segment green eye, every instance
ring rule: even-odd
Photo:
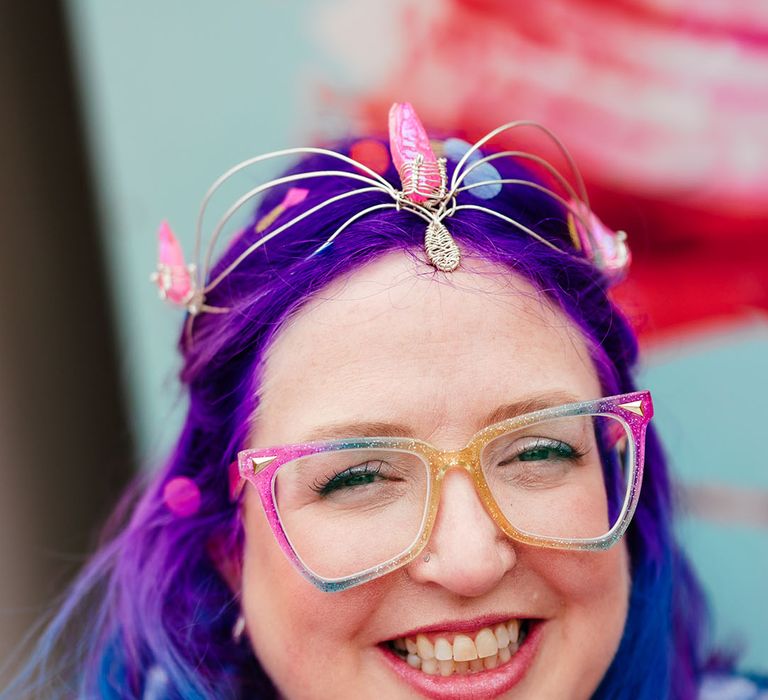
[[[528,462],[533,461],[544,461],[554,459],[569,459],[575,456],[574,450],[567,444],[560,442],[549,444],[540,444],[535,446],[520,453],[517,458],[520,461]]]
[[[335,486],[339,487],[349,487],[363,485],[372,483],[376,479],[376,474],[370,473],[353,473],[346,476],[340,475],[336,480]]]
[[[322,495],[328,495],[336,491],[368,485],[380,479],[380,474],[382,466],[380,462],[378,463],[367,463],[351,467],[325,478],[322,482],[313,485],[313,490]]]

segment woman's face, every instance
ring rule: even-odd
[[[623,543],[605,552],[578,552],[536,548],[508,540],[487,515],[466,471],[455,469],[446,473],[437,519],[426,552],[405,567],[366,584],[337,593],[323,593],[306,581],[286,558],[272,534],[254,488],[246,488],[242,602],[248,636],[261,663],[285,698],[467,698],[589,699],[610,664],[620,641],[627,613],[629,589],[628,558]],[[461,270],[436,278],[431,269],[402,254],[390,254],[328,288],[296,315],[274,341],[264,364],[260,402],[250,443],[251,448],[305,442],[309,434],[331,424],[369,422],[397,424],[441,449],[460,449],[497,407],[546,394],[566,394],[579,401],[599,397],[602,391],[584,342],[574,326],[521,279],[489,264],[465,259]],[[397,641],[420,632],[437,645],[439,637],[452,644],[459,633],[475,639],[484,627],[492,630],[516,620],[532,620],[530,634],[517,653],[494,669],[443,678],[414,670],[390,648]]]

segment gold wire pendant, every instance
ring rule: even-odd
[[[460,261],[460,251],[449,231],[440,221],[434,220],[427,225],[425,237],[425,249],[431,264],[439,270],[446,272],[451,272],[458,268]]]

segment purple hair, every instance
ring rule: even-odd
[[[385,201],[386,195],[373,191],[335,202],[283,233],[245,259],[206,299],[211,305],[231,307],[230,314],[203,314],[195,319],[192,344],[180,341],[184,362],[180,378],[189,389],[189,408],[181,434],[166,467],[133,488],[107,541],[81,574],[38,646],[33,660],[5,696],[132,698],[140,697],[191,698],[276,697],[273,687],[246,643],[233,641],[231,631],[239,612],[238,603],[215,565],[211,550],[225,548],[237,558],[244,539],[238,512],[228,495],[228,466],[245,443],[258,394],[257,389],[264,352],[287,319],[325,285],[396,249],[423,260],[424,221],[407,211],[379,210],[355,222],[322,252],[312,255],[333,231],[357,211]],[[705,662],[708,624],[706,606],[699,587],[672,533],[672,500],[665,459],[653,426],[648,433],[645,478],[637,511],[626,537],[633,571],[629,614],[620,647],[594,698],[695,698]],[[464,255],[478,256],[521,275],[572,319],[585,336],[605,395],[635,390],[632,373],[637,357],[637,341],[626,319],[608,298],[606,279],[572,247],[562,207],[540,191],[506,184],[489,206],[527,226],[568,252],[554,251],[496,218],[475,210],[460,210],[446,222]],[[171,478],[192,478],[201,492],[201,507],[192,515],[182,518],[170,512],[163,500],[163,487]],[[213,277],[259,237],[253,223],[282,200],[286,190],[277,188],[266,195],[252,221],[231,244],[212,273]],[[355,185],[348,179],[331,177],[312,179],[309,197],[289,212],[296,215]],[[322,155],[305,158],[292,172],[346,168]],[[502,177],[532,177],[518,163],[499,164]],[[471,192],[464,192],[458,202],[477,203]],[[392,167],[384,176],[397,187],[397,175]]]

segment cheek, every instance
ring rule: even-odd
[[[341,675],[347,666],[352,673],[358,661],[355,651],[363,647],[362,631],[379,604],[381,587],[370,585],[339,593],[327,593],[320,591],[302,577],[282,551],[274,536],[258,499],[247,501],[244,511],[245,540],[241,600],[248,635],[256,655],[268,674],[282,690],[287,691],[294,687],[301,687],[313,678],[313,684],[325,675],[330,663]]]
[[[582,639],[599,631],[601,638],[605,639],[605,646],[617,645],[625,624],[630,590],[630,582],[628,556],[624,544],[620,543],[609,550],[597,552],[560,552],[548,557],[543,567],[543,574],[558,593],[565,613],[564,618],[569,625],[586,625],[577,631]]]
[[[599,598],[608,597],[612,603],[628,600],[630,583],[628,554],[625,546],[622,542],[608,550],[592,552],[540,550],[532,554],[531,559],[538,559],[534,566],[558,591],[562,599],[569,605],[601,609]]]
[[[629,562],[625,546],[621,543],[609,550],[600,552],[575,552],[537,553],[539,560],[535,565],[538,573],[557,594],[560,606],[553,642],[542,661],[552,670],[552,682],[561,687],[595,689],[609,667],[621,640],[627,617],[630,588]]]

